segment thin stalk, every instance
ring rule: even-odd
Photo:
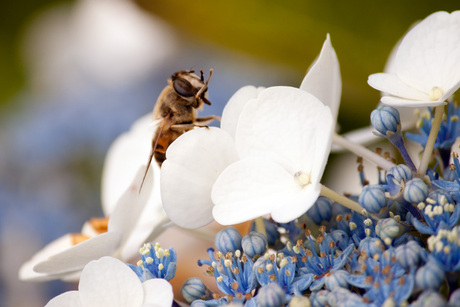
[[[395,164],[387,160],[381,156],[374,152],[359,144],[354,143],[347,139],[335,133],[334,132],[332,139],[333,143],[344,148],[365,159],[370,162],[374,163],[379,167],[385,170],[389,170],[391,168],[395,166]]]
[[[359,213],[360,214],[367,215],[367,211],[356,202],[332,190],[323,185],[321,187],[321,195],[326,197],[350,209]]]
[[[432,122],[432,126],[429,135],[422,157],[418,171],[418,175],[425,176],[429,162],[432,155],[433,150],[436,139],[440,126],[442,122],[442,117],[444,113],[444,105],[435,107],[434,118]]]

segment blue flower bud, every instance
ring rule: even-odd
[[[413,178],[413,175],[411,170],[408,166],[404,164],[400,164],[393,167],[389,170],[387,172],[387,181],[388,179],[388,175],[393,175],[394,179],[398,182],[401,182],[401,180],[404,180],[404,182],[407,182]]]
[[[428,195],[428,187],[423,180],[418,178],[415,178],[407,182],[403,192],[403,196],[405,200],[413,204],[417,204],[424,201]]]
[[[352,292],[347,289],[339,287],[329,293],[327,297],[328,298],[328,302],[330,306],[356,306],[361,304],[362,302],[362,298],[358,295],[357,294]]]
[[[212,299],[212,295],[211,292],[199,278],[189,278],[189,279],[185,281],[181,288],[181,292],[184,298],[188,303],[192,303],[194,301],[199,299],[204,300]]]
[[[329,290],[321,290],[319,291],[313,291],[310,296],[310,301],[312,305],[312,306],[319,307],[324,307],[328,306],[328,302],[327,297],[330,292]]]
[[[420,245],[415,241],[411,240],[407,244],[401,245],[396,248],[396,256],[397,260],[404,269],[408,271],[411,268],[417,268],[422,260],[422,249]]]
[[[326,274],[325,281],[326,288],[332,291],[333,290],[337,288],[348,288],[348,285],[347,278],[349,274],[347,271],[343,270],[337,270]]]
[[[333,201],[328,198],[321,196],[320,196],[311,208],[307,211],[307,215],[318,225],[321,225],[322,220],[323,221],[328,221],[331,219],[332,215],[332,202]]]
[[[383,187],[379,185],[368,185],[363,188],[361,195],[359,197],[358,201],[361,206],[369,212],[374,213],[379,213],[382,208],[386,206],[386,201],[385,192]]]
[[[379,132],[385,136],[389,132],[393,133],[397,132],[400,128],[400,120],[399,111],[394,108],[389,106],[381,105],[371,112],[371,122],[375,129]]]
[[[359,244],[359,248],[360,252],[365,252],[367,256],[372,257],[376,254],[381,254],[384,249],[384,245],[383,244],[379,238],[367,237],[362,240],[361,240]]]
[[[418,269],[415,276],[415,281],[416,287],[423,290],[432,289],[438,289],[441,285],[443,281],[444,277],[444,272],[442,268],[438,265],[436,261],[430,259],[426,264]]]
[[[224,255],[230,252],[233,253],[237,250],[241,250],[242,248],[241,242],[242,236],[235,227],[228,227],[216,233],[215,240],[215,245],[218,251],[222,252]]]
[[[262,234],[258,232],[250,232],[249,234],[243,237],[242,242],[242,248],[244,252],[248,257],[253,258],[257,255],[262,255],[266,252],[267,241],[266,237]]]
[[[267,242],[269,246],[274,246],[280,238],[280,234],[278,230],[278,226],[276,224],[269,220],[264,218],[265,219],[263,219],[267,236]],[[253,222],[251,226],[250,232],[251,231],[257,231],[255,223]]]
[[[396,220],[393,218],[385,218],[387,219],[382,219],[378,221],[375,230],[377,236],[381,238],[385,244],[390,245],[394,239],[398,237],[400,233],[400,229],[398,224]]]
[[[286,293],[275,281],[259,289],[257,296],[257,306],[264,307],[274,307],[283,306],[285,301],[285,297]]]

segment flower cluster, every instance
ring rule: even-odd
[[[150,304],[153,296],[158,295],[157,304],[170,307],[174,300],[169,282],[180,269],[174,249],[165,250],[148,242],[139,249],[141,259],[134,265],[126,265],[113,257],[127,261],[138,241],[128,244],[137,227],[144,229],[141,237],[147,242],[153,239],[166,223],[156,214],[156,221],[141,222],[150,206],[158,214],[157,202],[150,200],[151,195],[160,195],[164,210],[173,223],[184,228],[199,228],[215,220],[224,225],[254,220],[251,233],[240,233],[236,228],[228,227],[218,232],[212,246],[207,251],[209,259],[198,260],[198,264],[216,284],[210,285],[195,277],[188,279],[181,288],[182,297],[193,306],[399,306],[458,305],[460,301],[459,279],[460,275],[460,164],[457,151],[460,132],[457,128],[458,108],[453,95],[460,86],[460,11],[434,13],[413,27],[400,42],[387,72],[371,75],[368,84],[383,92],[382,104],[371,113],[371,121],[378,136],[387,140],[401,153],[402,161],[375,153],[338,135],[335,130],[341,91],[341,80],[337,57],[328,35],[318,58],[313,64],[299,88],[287,87],[259,88],[248,86],[237,91],[225,107],[220,128],[197,128],[185,133],[170,145],[160,171],[148,172],[140,192],[139,188],[145,167],[130,167],[128,183],[119,184],[125,193],[118,196],[107,222],[108,226],[90,238],[72,247],[48,248],[22,270],[22,276],[38,279],[61,278],[75,272],[81,273],[79,290],[56,297],[48,306],[70,302],[86,306],[88,301],[108,300],[111,306],[138,306]],[[341,179],[346,185],[353,175],[363,184],[362,191],[356,195],[340,195],[320,183],[332,144],[351,150],[377,166],[378,176],[374,182],[366,178],[361,163],[358,172]],[[428,107],[428,113],[420,112],[418,131],[404,134],[399,111],[395,107]],[[406,140],[416,141],[424,146],[421,161],[413,162],[414,153],[406,148]],[[140,131],[146,130],[138,124],[132,129],[133,139],[141,140]],[[127,157],[134,147],[132,143],[124,152]],[[104,291],[99,289],[102,282],[108,285]],[[114,289],[124,290],[112,297]],[[204,234],[197,230],[191,234]]]

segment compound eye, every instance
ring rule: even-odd
[[[195,96],[198,91],[198,90],[191,85],[191,83],[186,80],[182,78],[178,78],[173,81],[173,86],[175,91],[181,96],[186,97],[190,97]]]

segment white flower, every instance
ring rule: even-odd
[[[112,257],[105,257],[89,262],[83,269],[78,287],[78,291],[68,291],[54,298],[48,302],[47,307],[75,306],[88,307],[94,306],[101,307],[105,306],[116,307],[127,306],[125,307],[147,306],[168,307],[172,305],[173,301],[173,294],[172,287],[165,279],[151,279],[142,283],[134,272],[124,263]]]
[[[136,155],[144,154],[143,159],[147,160],[149,149],[145,153],[143,147],[136,143],[142,143],[148,147],[151,141],[146,141],[147,134],[150,140],[152,136],[149,132],[149,120],[144,117],[133,125],[131,131],[119,137],[114,143],[109,151],[105,165],[102,185],[103,211],[110,218],[91,220],[84,225],[81,234],[67,234],[50,243],[46,246],[21,267],[19,274],[19,279],[40,281],[60,278],[66,280],[74,280],[78,277],[81,270],[89,261],[110,255],[124,260],[128,260],[137,255],[140,246],[164,230],[163,225],[167,219],[161,205],[159,194],[159,168],[152,167],[147,174],[143,190],[139,191],[146,167],[136,160]]]
[[[179,226],[186,228],[198,228],[211,222],[214,218],[212,212],[214,205],[211,195],[212,188],[217,179],[227,166],[241,158],[235,143],[240,115],[250,101],[255,100],[266,90],[261,87],[245,86],[236,92],[230,99],[223,111],[221,123],[221,128],[195,129],[186,133],[180,137],[167,149],[167,159],[163,164],[161,170],[161,194],[164,208],[170,219]],[[311,67],[301,86],[302,90],[311,91],[334,109],[334,116],[336,116],[339,105],[341,92],[340,71],[338,61],[328,35],[318,58]],[[286,130],[290,126],[289,122],[284,122]],[[250,114],[251,117],[257,118],[259,114]],[[287,106],[286,113],[293,111]],[[299,89],[294,96],[301,95]],[[278,138],[275,134],[268,138]],[[285,89],[277,88],[285,93]]]
[[[257,99],[250,100],[240,115],[236,135],[236,147],[240,160],[228,166],[219,176],[212,189],[213,215],[217,222],[226,225],[240,223],[269,213],[276,222],[289,222],[304,213],[313,205],[320,193],[321,187],[320,180],[324,170],[329,153],[334,123],[330,109],[314,96],[302,90],[289,87],[272,87],[261,92]]]
[[[414,107],[427,106],[436,106],[445,104],[445,100],[453,94],[460,86],[460,11],[456,11],[450,14],[446,12],[437,12],[429,16],[411,29],[404,37],[395,55],[394,62],[394,73],[380,73],[369,76],[368,84],[387,94],[380,100],[385,104],[395,106],[410,106]]]

